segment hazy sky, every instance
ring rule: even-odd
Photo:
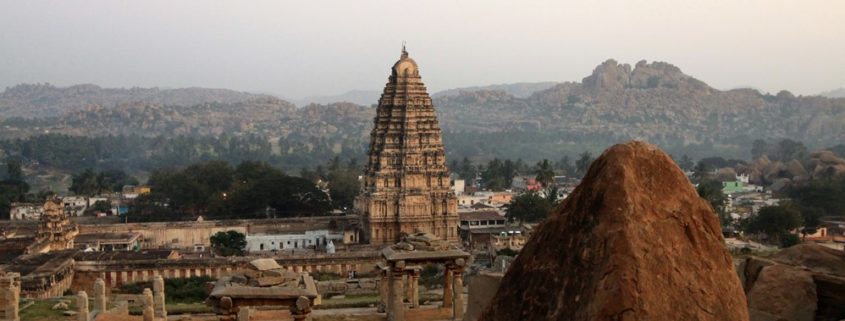
[[[392,64],[398,57],[402,41],[407,41],[410,54],[420,64],[422,77],[431,92],[455,87],[529,81],[576,81],[589,74],[596,65],[609,58],[633,64],[640,59],[667,61],[719,89],[749,86],[773,92],[784,88],[798,94],[813,94],[845,85],[845,0],[722,0],[576,1],[431,1],[169,1],[54,1],[0,1],[0,88],[20,83],[48,82],[61,86],[88,82],[109,87],[151,86],[170,87],[200,86],[272,93],[288,97],[335,94],[354,89],[381,90]]]

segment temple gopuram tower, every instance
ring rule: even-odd
[[[457,200],[451,189],[449,172],[446,166],[445,154],[439,125],[432,102],[421,79],[416,61],[412,60],[403,46],[400,59],[393,65],[391,74],[379,101],[371,135],[368,163],[365,172],[361,194],[355,199],[355,209],[363,219],[363,238],[371,244],[392,244],[399,241],[401,233],[427,232],[449,242],[459,242]]]

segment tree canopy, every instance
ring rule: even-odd
[[[222,160],[191,165],[183,170],[170,168],[153,171],[148,183],[151,189],[151,194],[137,199],[130,206],[129,220],[137,221],[152,220],[179,220],[192,219],[199,215],[206,215],[214,219],[287,217],[322,215],[332,209],[328,195],[316,187],[315,183],[303,178],[289,176],[266,163],[253,161],[243,162],[235,169]]]
[[[221,231],[211,236],[210,241],[213,251],[217,254],[223,256],[243,255],[245,249],[247,244],[244,234],[233,230]]]
[[[525,222],[537,222],[546,218],[555,205],[554,197],[544,198],[539,193],[533,192],[528,192],[513,198],[511,202],[507,205],[506,212],[507,219],[512,222],[516,221]]]
[[[743,231],[754,234],[763,233],[768,236],[771,241],[779,242],[791,230],[800,227],[803,223],[799,211],[791,206],[785,206],[768,206],[761,208],[758,214],[748,219],[743,225]]]

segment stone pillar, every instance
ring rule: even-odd
[[[88,297],[86,291],[79,291],[77,294],[77,310],[78,308],[77,320],[82,321],[89,321]]]
[[[386,312],[386,307],[388,306],[389,290],[389,270],[385,269],[380,271],[381,275],[379,282],[379,286],[380,304],[378,308],[378,312]]]
[[[290,306],[291,315],[294,321],[305,321],[309,319],[311,311],[311,303],[309,299],[304,296],[300,296],[293,305]]]
[[[167,314],[165,305],[165,301],[164,280],[161,276],[156,276],[153,281],[154,297],[154,312],[156,319],[166,320]]]
[[[452,306],[453,289],[452,280],[452,272],[451,268],[447,266],[444,271],[444,277],[443,298],[443,302],[442,307],[447,308]]]
[[[403,277],[404,281],[405,292],[405,296],[404,300],[410,303],[412,299],[413,295],[412,294],[413,288],[411,282],[412,284],[412,278],[411,274],[413,273],[412,271],[408,271]]]
[[[453,320],[457,321],[463,319],[464,310],[463,289],[463,276],[461,270],[456,270],[453,274],[453,307],[452,305],[453,313]]]
[[[245,307],[240,307],[237,316],[237,321],[249,321],[251,317],[251,310],[249,307],[243,306]]]
[[[420,304],[419,303],[419,284],[420,270],[415,268],[409,276],[411,290],[409,299],[411,303],[413,308],[419,308]]]
[[[405,307],[403,301],[403,279],[405,263],[404,261],[399,261],[394,263],[390,270],[390,281],[388,298],[387,321],[405,321]]]
[[[9,321],[20,321],[19,312],[20,290],[20,275],[17,273],[8,273],[0,277],[0,314],[0,318]]]
[[[106,289],[105,282],[102,278],[95,279],[93,290],[94,288],[94,310],[95,310],[101,313],[107,311],[107,306]]]
[[[148,288],[143,289],[143,321],[154,321],[154,313],[153,292]]]

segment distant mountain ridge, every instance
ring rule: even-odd
[[[820,93],[819,95],[822,96],[830,98],[845,98],[845,88],[840,88],[836,89]]]
[[[297,106],[302,107],[311,104],[328,104],[341,102],[350,103],[366,106],[377,104],[381,93],[380,91],[372,90],[353,90],[337,95],[313,96],[303,98],[293,101]]]
[[[536,92],[545,90],[555,86],[559,82],[522,82],[520,83],[496,84],[493,85],[468,87],[449,89],[437,92],[432,95],[433,98],[437,98],[449,96],[456,96],[463,92],[490,91],[500,91],[518,98],[525,98],[535,93]]]
[[[54,116],[92,106],[105,107],[111,107],[121,103],[141,101],[154,104],[187,106],[210,102],[227,103],[234,103],[259,98],[265,98],[270,96],[224,89],[215,89],[194,87],[173,89],[147,88],[104,88],[91,84],[83,84],[64,87],[59,87],[49,84],[21,84],[11,87],[7,87],[0,95],[0,114],[3,118],[20,117],[30,118],[35,117]]]
[[[754,139],[792,139],[805,142],[810,148],[832,146],[845,142],[845,99],[834,99],[817,96],[795,96],[785,90],[771,96],[752,89],[717,90],[666,62],[639,62],[632,66],[611,59],[602,63],[580,82],[512,84],[463,88],[439,92],[433,96],[449,159],[469,157],[479,160],[492,158],[557,159],[564,155],[572,156],[585,150],[598,152],[613,144],[632,139],[647,140],[678,156],[686,154],[692,157],[719,155],[745,159]],[[295,148],[278,146],[276,150],[303,153],[302,160],[308,159],[308,153],[318,149],[362,156],[367,146],[377,98],[366,98],[367,104],[344,103],[314,104],[298,107],[287,101],[269,96],[222,90],[192,89],[108,89],[87,85],[58,88],[47,85],[23,85],[8,89],[0,95],[0,139],[27,137],[48,132],[87,136],[116,135],[166,136],[189,135],[260,135],[273,142],[302,145]],[[15,116],[24,117],[41,116],[35,119],[9,119]],[[362,97],[373,93],[360,91]]]

